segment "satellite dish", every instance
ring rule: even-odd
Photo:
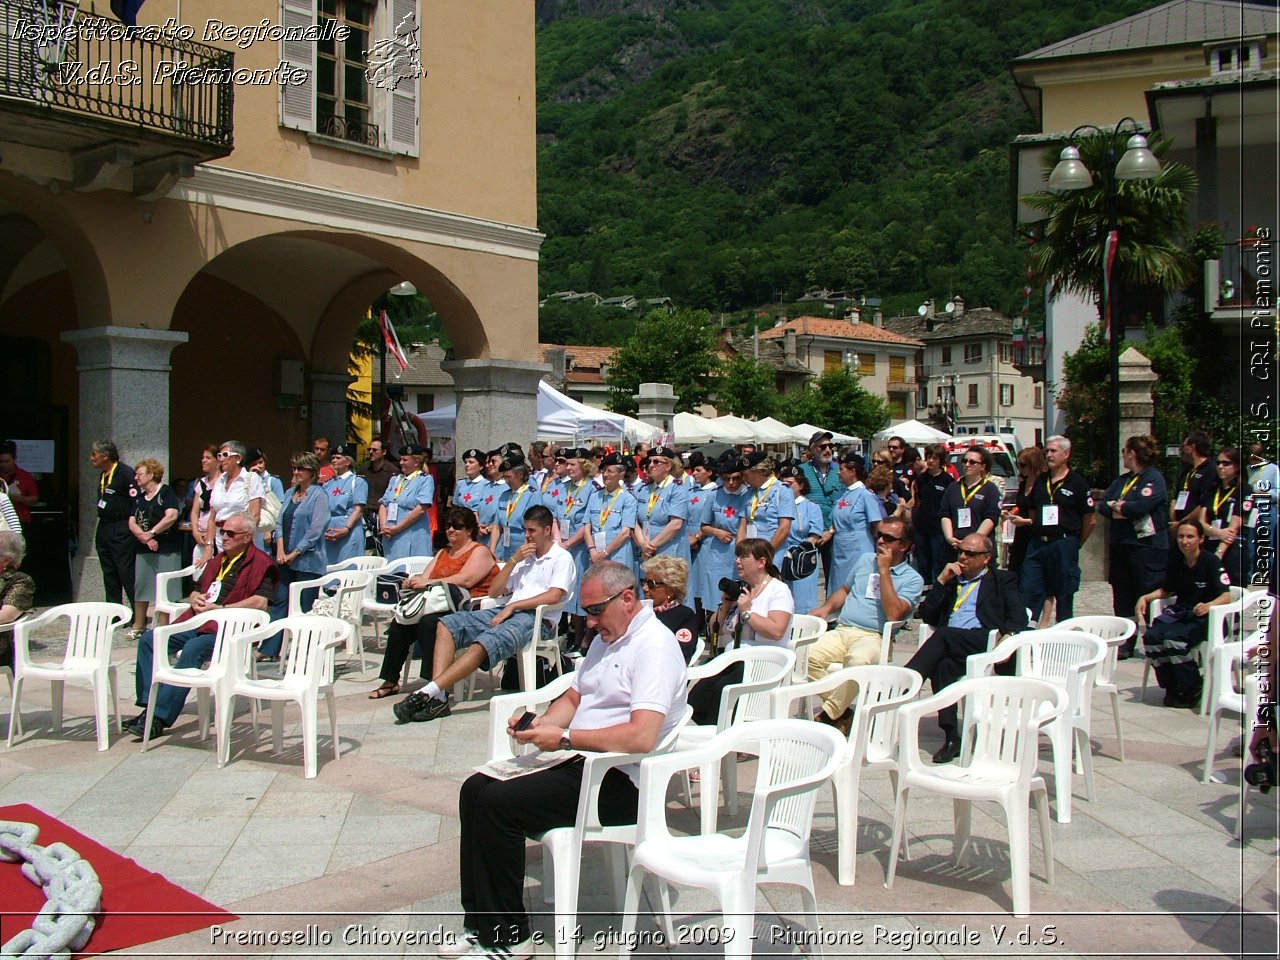
[[[917,312],[919,316],[925,316],[928,311],[927,305],[922,305],[918,308]]]
[[[945,306],[946,313],[950,314],[954,312],[955,308],[955,303],[952,301],[948,301]]]

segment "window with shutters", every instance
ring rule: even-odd
[[[323,28],[332,21],[345,28],[345,39],[320,39],[316,51],[316,130],[322,134],[375,147],[382,145],[379,124],[370,121],[370,92],[366,74],[375,6],[367,0],[318,0],[318,25]]]
[[[1033,406],[1038,409],[1043,408],[1043,386],[1039,384],[1034,385],[1033,402]]]
[[[975,407],[979,404],[979,384],[968,384],[968,395],[967,402],[968,406]]]
[[[859,352],[857,355],[858,360],[857,373],[863,377],[874,375],[876,367],[876,358],[874,353],[866,352]]]
[[[1008,407],[1014,405],[1014,385],[1010,384],[1000,384],[1000,402],[1001,406]]]
[[[976,343],[965,344],[963,348],[964,352],[964,361],[967,363],[974,363],[981,362],[983,358],[983,346],[980,342]]]
[[[823,373],[830,373],[842,369],[843,365],[843,355],[841,351],[823,350]]]
[[[941,359],[940,361],[942,365],[952,365],[952,348],[949,346],[944,346],[940,348],[941,355]]]
[[[906,378],[906,357],[891,356],[889,359],[889,382],[901,384],[905,382]]]

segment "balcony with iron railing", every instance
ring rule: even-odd
[[[1219,259],[1204,261],[1205,310],[1216,321],[1229,325],[1237,325],[1261,317],[1275,321],[1277,314],[1274,295],[1275,241],[1269,237],[1252,236],[1224,245]]]
[[[134,193],[142,195],[176,176],[189,175],[194,164],[230,154],[233,144],[234,54],[158,27],[128,28],[117,21],[79,12],[74,3],[39,0],[0,0],[0,140],[67,153],[72,156],[72,187],[100,186],[111,172],[127,166],[134,169]]]
[[[1012,352],[1012,364],[1019,374],[1030,378],[1037,383],[1044,383],[1045,377],[1044,344],[1037,342],[1031,342],[1014,346]]]

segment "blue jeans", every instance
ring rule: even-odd
[[[177,654],[176,667],[200,669],[211,657],[216,640],[216,633],[200,633],[196,629],[171,635],[168,642],[168,654]],[[142,708],[147,706],[152,679],[154,634],[152,630],[146,630],[139,639],[138,646],[135,683],[136,687],[136,705]],[[161,720],[166,726],[172,726],[180,714],[189,693],[189,688],[162,684],[158,692],[154,713],[154,717]]]
[[[295,571],[287,567],[282,566],[278,568],[279,580],[276,592],[270,606],[270,618],[272,622],[286,618],[288,613],[290,585],[295,582],[315,579],[323,575],[319,573]],[[259,649],[261,654],[268,656],[279,656],[285,632],[281,630],[261,643]],[[302,591],[301,600],[301,611],[305,613],[310,611],[319,595],[319,589],[310,589]]]
[[[1031,540],[1024,563],[1020,585],[1024,603],[1031,612],[1032,623],[1039,619],[1047,597],[1054,597],[1057,602],[1055,618],[1058,622],[1071,618],[1074,614],[1074,597],[1080,586],[1081,574],[1079,563],[1079,538],[1074,536],[1067,536],[1047,542],[1035,537]]]

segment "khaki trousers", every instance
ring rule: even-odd
[[[809,647],[808,670],[808,680],[817,680],[826,677],[830,665],[837,664],[843,667],[874,664],[880,661],[882,642],[881,632],[858,627],[841,625],[823,634]],[[823,695],[822,709],[833,721],[843,715],[857,695],[857,683],[847,683]]]

